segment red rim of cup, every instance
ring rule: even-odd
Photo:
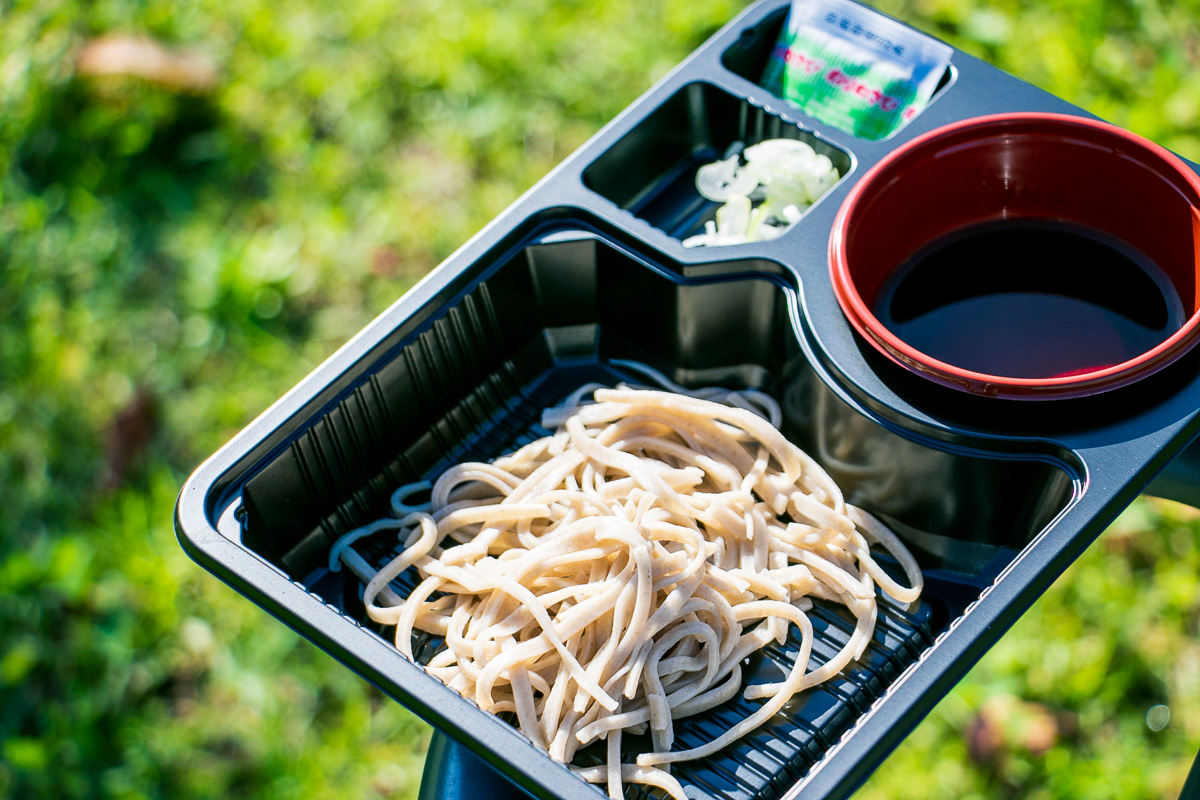
[[[847,230],[860,203],[894,164],[911,152],[949,136],[973,128],[987,129],[998,124],[1027,121],[1042,121],[1094,129],[1120,138],[1130,145],[1162,160],[1182,177],[1200,198],[1200,177],[1170,151],[1138,135],[1103,121],[1050,112],[1017,112],[983,116],[952,123],[920,135],[892,152],[867,172],[852,189],[837,214],[829,243],[829,260],[834,293],[845,315],[858,333],[877,350],[897,364],[941,385],[979,395],[1022,400],[1063,399],[1091,395],[1128,385],[1166,366],[1193,346],[1200,323],[1200,308],[1196,309],[1181,328],[1157,346],[1129,360],[1100,369],[1047,378],[1021,378],[980,373],[940,361],[908,345],[885,327],[864,302],[854,283],[846,253]],[[1193,216],[1200,231],[1200,210],[1193,205]],[[1200,262],[1200,240],[1197,242],[1197,255]]]

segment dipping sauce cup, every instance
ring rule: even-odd
[[[1086,118],[1048,113],[1011,113],[969,119],[925,133],[888,155],[855,185],[838,213],[830,239],[829,259],[836,298],[855,330],[874,348],[899,365],[939,384],[975,394],[1014,399],[1048,399],[1084,396],[1124,386],[1166,366],[1194,345],[1200,320],[1200,178],[1182,160],[1156,144],[1110,124]]]

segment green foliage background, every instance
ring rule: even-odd
[[[194,565],[183,555],[170,528],[174,496],[188,472],[740,9],[739,0],[454,0],[319,2],[312,0],[0,0],[0,797],[235,798],[414,797],[429,729]],[[1200,744],[1200,521],[1187,509],[1142,500],[1120,520],[941,705],[859,794],[861,798],[1063,797],[1174,797]],[[1200,150],[1200,0],[882,0],[882,9],[1196,160]],[[135,78],[80,78],[73,60],[88,38],[126,32],[206,51],[220,68],[218,85],[203,95],[179,92]],[[1146,713],[1158,704],[1171,710],[1166,727],[1151,731]]]

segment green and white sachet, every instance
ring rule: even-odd
[[[793,0],[789,16],[770,57],[760,84],[774,94],[797,104],[807,115],[839,129],[867,139],[883,139],[920,113],[926,107],[949,63],[952,48],[869,9],[843,0]]]

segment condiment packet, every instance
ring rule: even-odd
[[[778,96],[798,104],[806,114],[839,129],[867,139],[883,139],[920,113],[926,107],[950,61],[952,48],[869,9],[845,0],[793,0],[789,17],[771,54],[760,85]]]

